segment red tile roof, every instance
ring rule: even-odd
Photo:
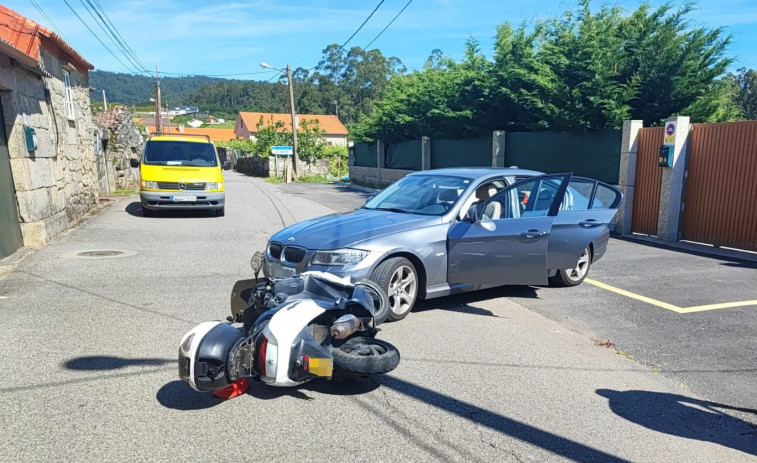
[[[209,128],[199,128],[185,127],[181,133],[176,125],[170,125],[170,131],[168,126],[163,126],[163,133],[166,134],[179,135],[183,134],[194,135],[208,135],[212,141],[229,141],[237,138],[233,129]],[[153,126],[148,126],[147,129],[149,133],[155,133],[157,129]]]
[[[91,70],[95,67],[80,55],[56,33],[4,6],[0,5],[0,40],[6,42],[22,53],[38,62],[40,61],[40,48],[43,44],[43,39],[47,39],[63,51],[80,70]]]
[[[267,125],[275,124],[281,121],[284,125],[282,129],[291,132],[291,114],[248,112],[240,112],[239,116],[243,121],[247,129],[252,133],[257,133],[262,118],[264,124]],[[348,131],[336,116],[330,115],[297,114],[298,125],[301,125],[302,121],[309,120],[317,120],[321,129],[328,135],[347,135]]]

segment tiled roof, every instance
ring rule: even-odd
[[[179,132],[179,128],[175,125],[170,125],[170,131],[168,126],[163,126],[163,133],[177,135],[183,134],[188,135],[208,135],[212,141],[226,141],[236,139],[236,136],[233,129],[209,128],[198,128],[184,127],[183,132]],[[155,133],[157,129],[153,126],[148,126],[147,129],[149,133]]]
[[[250,132],[256,133],[262,118],[264,124],[267,125],[275,124],[280,121],[284,124],[282,129],[291,132],[291,114],[248,112],[240,112],[238,117],[243,120],[245,125]],[[302,121],[309,120],[318,120],[319,126],[328,135],[347,135],[348,131],[336,116],[330,115],[297,114],[298,125],[302,125]]]
[[[7,42],[19,51],[38,62],[40,61],[40,48],[43,38],[48,39],[70,57],[73,64],[84,69],[91,70],[94,66],[77,53],[73,48],[54,32],[4,6],[0,5],[0,40]]]
[[[99,127],[112,129],[116,129],[126,117],[132,115],[127,109],[119,107],[116,107],[104,110],[92,116],[92,120],[95,125]]]

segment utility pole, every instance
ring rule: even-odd
[[[335,106],[335,112],[337,119],[339,119],[338,106],[338,101],[336,100],[332,100]]]
[[[286,70],[289,88],[291,116],[291,120],[293,135],[293,171],[295,179],[298,175],[298,151],[297,132],[296,115],[294,102],[293,87],[291,68],[289,64],[287,64]]]
[[[160,97],[159,69],[160,68],[156,64],[156,72],[155,95],[155,102],[156,124],[156,131],[158,135],[162,134],[161,104]]]
[[[104,87],[102,90],[103,100],[104,110],[106,110],[108,109],[106,96]]]

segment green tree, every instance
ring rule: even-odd
[[[743,67],[738,70],[736,74],[729,73],[724,80],[724,84],[733,104],[740,113],[741,117],[750,120],[757,120],[757,71]]]

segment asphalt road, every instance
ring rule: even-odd
[[[192,391],[177,379],[176,350],[182,334],[201,321],[224,318],[228,313],[230,291],[236,281],[252,277],[247,261],[280,226],[347,207],[349,201],[363,204],[358,195],[332,196],[334,187],[316,186],[306,195],[292,193],[303,185],[272,185],[234,173],[227,173],[227,216],[222,218],[176,213],[152,219],[143,218],[134,197],[112,205],[80,227],[30,255],[0,281],[0,368],[6,375],[0,390],[0,461],[294,461],[712,461],[754,461],[757,450],[754,429],[730,408],[709,402],[653,369],[595,344],[592,338],[496,292],[446,298],[424,304],[402,322],[384,325],[380,336],[400,348],[402,360],[396,371],[372,381],[314,382],[296,389],[276,389],[255,383],[248,394],[226,402]],[[576,291],[597,290],[583,305],[602,305],[606,299],[597,287],[582,286]],[[93,251],[121,251],[113,257],[85,257],[78,254]],[[545,301],[547,292],[535,290]]]

